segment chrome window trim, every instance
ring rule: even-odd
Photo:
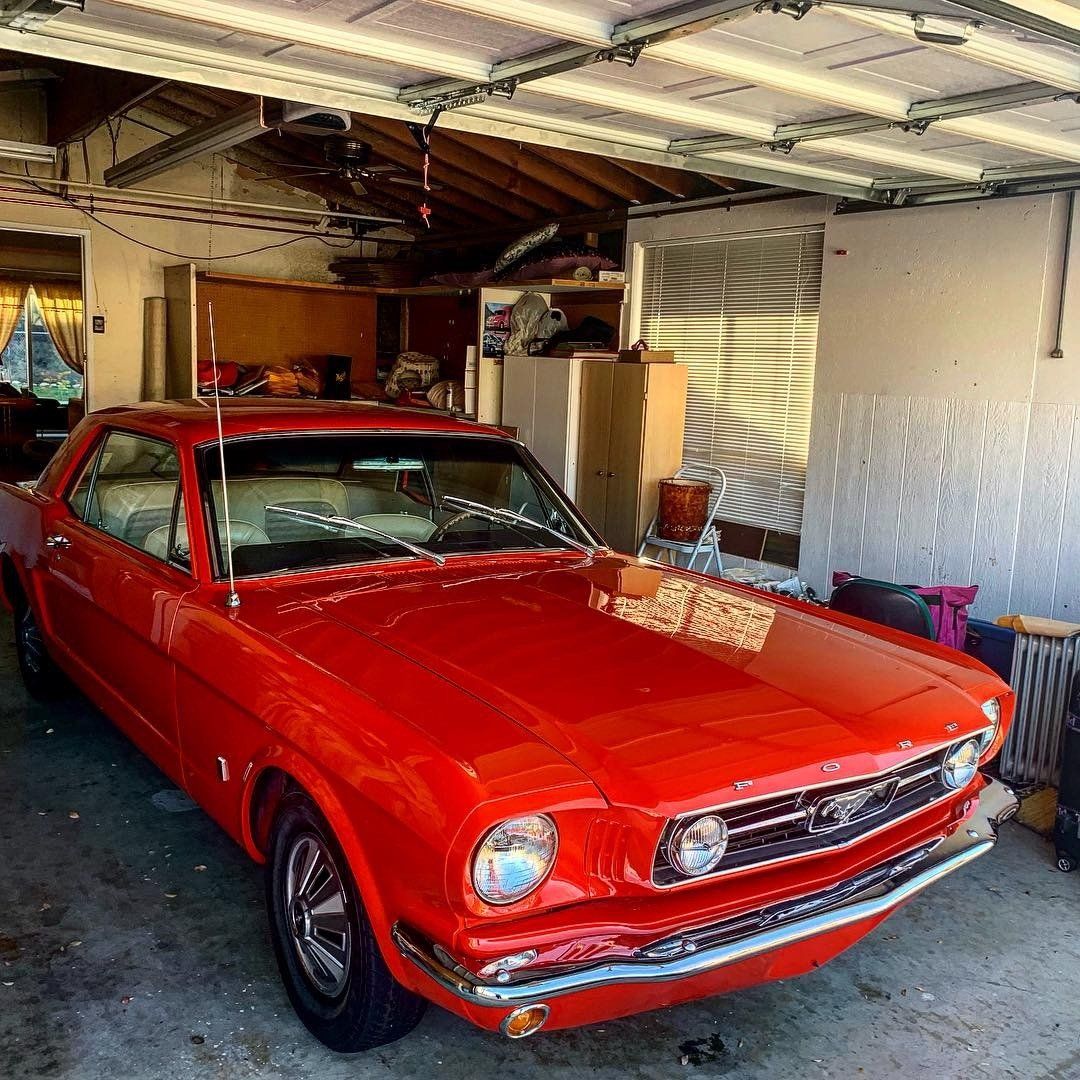
[[[861,781],[882,778],[958,743],[975,737],[993,726],[985,725],[972,733],[959,737],[954,737],[929,749],[925,749],[892,767],[873,773],[797,787],[685,812],[664,821],[654,847],[649,873],[649,884],[657,890],[669,890],[708,881],[724,875],[752,872],[761,868],[812,856],[820,855],[851,846],[915,815],[938,805],[951,796],[958,796],[968,789],[951,790],[935,799],[899,817],[892,818],[846,841],[811,851],[801,852],[736,867],[720,868],[709,873],[665,884],[656,883],[654,876],[657,860],[669,826],[686,818],[727,811],[786,796],[844,784],[855,784]],[[737,830],[729,827],[729,835],[737,835]],[[978,770],[967,788],[980,776]],[[939,765],[924,775],[939,771]]]

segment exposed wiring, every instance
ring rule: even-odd
[[[58,192],[51,191],[37,183],[29,173],[28,165],[24,164],[27,183],[41,194],[64,203],[83,214],[98,225],[121,238],[144,248],[175,258],[193,262],[235,259],[275,249],[282,248],[306,239],[316,239],[328,247],[343,250],[354,246],[357,240],[349,239],[343,244],[332,242],[330,238],[314,234],[300,235],[281,241],[238,252],[204,256],[179,253],[141,240],[109,224],[91,210],[82,207],[73,199]]]

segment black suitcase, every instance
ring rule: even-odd
[[[1058,869],[1067,872],[1075,870],[1080,862],[1080,672],[1077,672],[1072,684],[1066,721],[1057,813],[1053,837]]]

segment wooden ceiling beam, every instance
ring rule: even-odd
[[[108,119],[134,107],[165,85],[167,81],[132,73],[107,70],[74,64],[67,66],[61,79],[49,84],[47,118],[49,144],[56,145],[74,142],[86,137]]]
[[[443,169],[453,185],[459,190],[474,192],[487,189],[489,196],[524,220],[531,220],[539,215],[571,211],[577,207],[572,199],[514,169],[507,161],[479,155],[451,138],[451,132],[436,128],[431,137],[431,169],[434,177],[436,168]],[[403,123],[374,116],[354,114],[354,123],[363,129],[365,138],[378,136],[421,158],[416,142]]]
[[[526,205],[518,206],[513,199],[502,198],[493,205],[479,195],[483,185],[468,174],[459,175],[432,162],[431,179],[442,184],[441,189],[426,193],[414,188],[414,198],[392,192],[394,185],[373,180],[368,191],[376,188],[380,196],[399,203],[404,207],[410,227],[419,223],[418,205],[426,198],[436,214],[469,227],[476,224],[489,225],[494,215],[505,220],[508,214],[529,221],[536,212]],[[404,127],[400,125],[402,142],[384,141],[375,133],[366,131],[361,133],[379,155],[419,176],[422,164],[421,152]],[[169,96],[199,111],[210,111],[234,108],[244,100],[244,95],[211,88],[186,86],[169,88]],[[326,165],[321,148],[311,137],[294,135],[287,132],[268,133],[248,145],[291,150],[305,164]],[[499,194],[492,187],[493,198]]]
[[[439,133],[443,141],[457,145],[474,159],[482,158],[486,167],[508,168],[512,174],[531,177],[544,185],[548,190],[571,200],[571,205],[563,212],[572,213],[580,212],[582,206],[592,210],[607,209],[615,201],[611,192],[599,185],[536,155],[537,147],[531,144],[493,139],[444,127]]]
[[[651,184],[598,156],[544,146],[531,146],[530,152],[555,164],[573,174],[599,186],[608,192],[609,204],[616,199],[639,204],[655,200],[656,188]]]
[[[713,185],[701,183],[700,174],[637,162],[619,161],[617,166],[648,182],[659,191],[670,197],[682,199],[702,195],[706,190],[713,191]]]
[[[350,190],[341,190],[334,185],[323,182],[321,178],[295,178],[287,182],[290,187],[352,212],[380,215],[394,215],[405,216],[406,208],[388,200],[368,199],[360,197]],[[264,174],[268,167],[291,164],[252,144],[243,144],[224,151],[223,156],[240,166]],[[200,114],[169,101],[158,95],[141,106],[147,111],[171,121],[189,126],[199,121]]]
[[[389,212],[403,216],[406,228],[415,229],[420,223],[417,208],[421,193],[417,192],[417,201],[391,190],[392,186],[373,181],[365,197],[357,196],[346,183],[336,183],[332,177],[291,177],[280,182],[334,201],[343,206],[348,205],[346,199],[362,204],[365,199]],[[284,133],[269,134],[227,151],[226,155],[240,162],[239,152],[245,150],[259,158],[262,164],[246,166],[262,173],[286,172],[292,166],[327,165],[318,147],[305,139]],[[236,101],[174,85],[169,87],[164,97],[177,109],[183,110],[183,114],[174,114],[173,118],[182,123],[196,123],[213,115],[222,108],[235,107]],[[487,223],[487,218],[466,205],[459,205],[451,192],[431,192],[428,197],[439,213],[467,228],[478,223]]]
[[[443,153],[443,148],[434,146],[429,169],[430,179],[443,185],[447,192],[475,207],[488,224],[494,220],[530,221],[543,213],[532,203],[500,187],[496,176],[486,170],[478,170],[476,161],[466,162],[456,155]],[[396,164],[402,165],[415,175],[420,175],[424,158],[420,149],[402,124],[390,122],[385,126],[373,123],[370,116],[354,116],[353,135],[369,142],[379,155]]]

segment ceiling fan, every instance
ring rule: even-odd
[[[305,165],[290,166],[288,172],[269,174],[258,178],[264,180],[285,181],[296,178],[325,176],[347,180],[358,197],[368,193],[365,182],[386,182],[423,189],[425,184],[421,178],[408,175],[398,175],[407,172],[404,168],[390,162],[371,164],[372,146],[364,141],[343,136],[331,136],[323,141],[323,154],[327,165]],[[441,185],[432,183],[428,186],[432,190],[441,190]]]

